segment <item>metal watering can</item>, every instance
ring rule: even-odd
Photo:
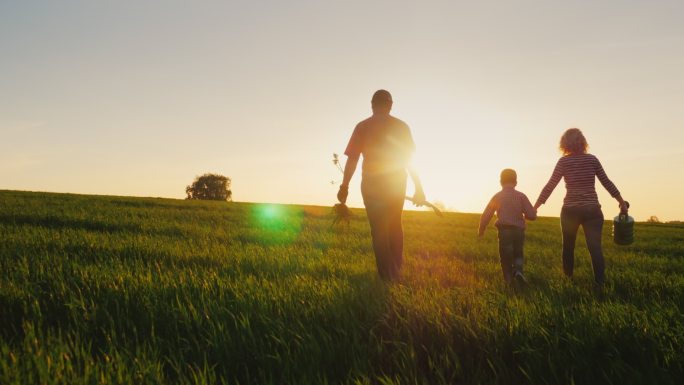
[[[633,243],[634,239],[634,218],[628,215],[627,209],[623,212],[621,211],[618,216],[614,217],[613,222],[613,238],[615,243],[619,245],[629,245]],[[629,208],[629,203],[625,201],[627,208]]]

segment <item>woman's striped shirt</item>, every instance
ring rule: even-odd
[[[561,179],[564,178],[566,187],[566,195],[564,199],[564,207],[571,207],[591,205],[599,205],[598,197],[595,188],[595,177],[597,177],[606,190],[614,197],[621,195],[617,188],[608,178],[599,161],[594,155],[588,154],[572,154],[561,157],[558,161],[551,177],[543,189],[537,200],[537,205],[545,203]]]

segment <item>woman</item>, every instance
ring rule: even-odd
[[[597,177],[606,190],[617,200],[622,211],[628,210],[626,204],[615,185],[610,181],[597,158],[593,155],[587,153],[588,144],[582,132],[576,128],[570,128],[562,135],[559,146],[563,156],[558,160],[551,178],[541,192],[535,204],[535,209],[539,208],[548,198],[561,179],[565,178],[566,188],[566,194],[560,217],[562,234],[562,248],[563,272],[569,277],[573,276],[575,242],[578,229],[581,224],[585,234],[586,242],[592,261],[595,281],[597,285],[602,286],[605,281],[605,266],[601,243],[601,236],[604,218],[595,188],[595,177]]]

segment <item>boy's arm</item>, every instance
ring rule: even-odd
[[[488,225],[496,210],[496,195],[490,201],[486,207],[480,219],[478,231],[478,236],[483,236],[487,226]]]
[[[537,217],[537,211],[532,205],[530,201],[527,196],[523,194],[523,212],[525,219],[530,220],[535,220]]]

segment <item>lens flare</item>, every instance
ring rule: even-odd
[[[281,220],[283,219],[283,210],[281,206],[273,204],[265,204],[257,206],[256,211],[257,216],[260,220],[260,222],[266,223]]]
[[[293,242],[297,239],[301,232],[303,218],[304,214],[301,208],[294,208],[286,205],[270,204],[259,204],[254,207],[253,212],[253,219],[256,225],[256,232],[252,235],[251,240],[259,243],[278,244],[288,244]]]

